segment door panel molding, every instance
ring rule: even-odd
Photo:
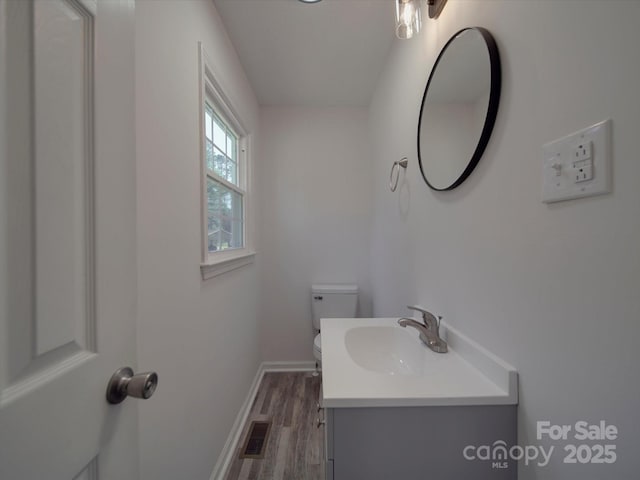
[[[106,403],[106,385],[115,370],[125,364],[136,367],[137,272],[135,126],[135,4],[129,0],[0,0],[0,243],[0,478],[10,480],[33,478],[93,480],[99,477],[132,480],[138,479],[137,406],[133,399],[116,406]]]

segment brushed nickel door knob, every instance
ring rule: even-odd
[[[128,396],[143,399],[147,399],[152,396],[157,387],[158,379],[158,375],[154,372],[145,372],[134,375],[133,370],[129,367],[124,367],[117,370],[112,376],[108,384],[106,395],[107,401],[111,404],[119,404]]]

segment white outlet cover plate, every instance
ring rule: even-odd
[[[611,131],[611,119],[601,122],[584,129],[551,142],[543,146],[543,177],[542,202],[549,203],[608,193],[611,191],[611,147],[610,143]],[[576,183],[573,177],[574,170],[573,166],[576,146],[585,141],[591,141],[593,164],[593,179]],[[558,164],[560,168],[560,175],[557,175]]]

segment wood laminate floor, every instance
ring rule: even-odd
[[[312,376],[312,372],[268,372],[264,375],[246,423],[230,469],[225,480],[324,480],[324,427],[316,428],[317,408],[321,376]],[[240,452],[252,421],[272,421],[272,425],[263,459],[239,459]]]

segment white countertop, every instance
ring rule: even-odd
[[[323,405],[330,408],[349,407],[451,406],[466,405],[509,405],[518,403],[517,387],[518,377],[515,369],[454,329],[442,322],[441,333],[449,344],[449,353],[434,353],[419,340],[417,330],[410,327],[403,329],[410,333],[423,349],[424,374],[418,375],[393,375],[371,371],[359,366],[351,357],[346,347],[345,336],[349,329],[365,326],[381,326],[403,328],[397,325],[398,318],[356,318],[352,319],[321,319],[322,347]]]

